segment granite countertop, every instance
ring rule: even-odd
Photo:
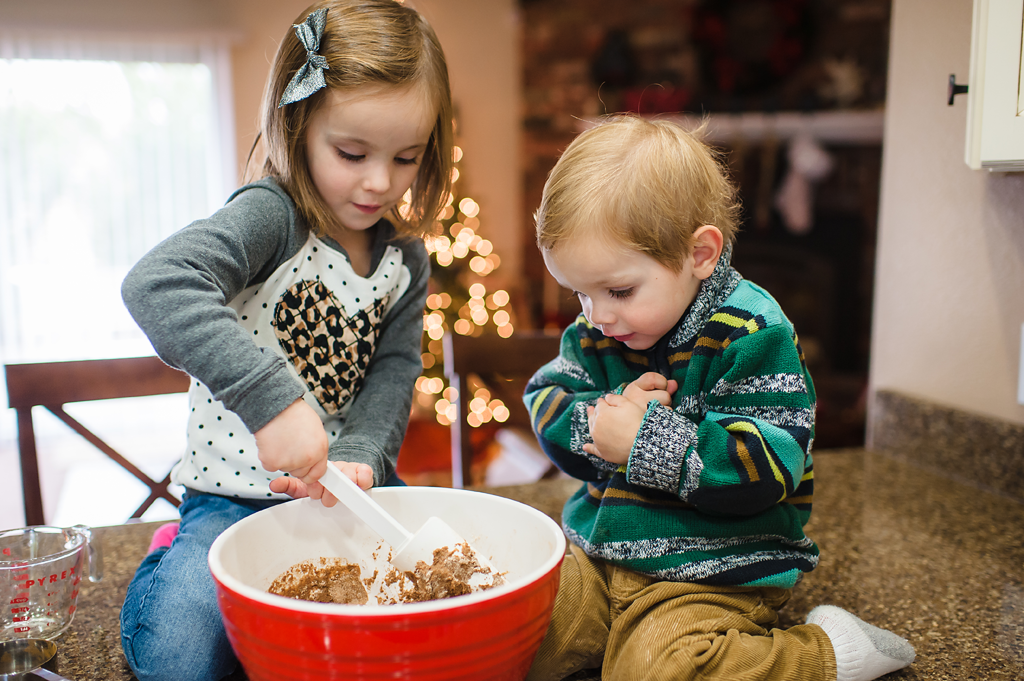
[[[917,650],[917,662],[886,679],[937,681],[971,679],[994,681],[1024,678],[1024,503],[923,469],[906,462],[862,449],[815,452],[816,491],[813,517],[806,531],[821,546],[821,565],[795,588],[793,600],[781,611],[784,627],[799,623],[813,606],[824,602],[847,608],[867,621],[907,637]],[[137,524],[97,529],[106,560],[106,578],[99,584],[83,582],[77,615],[70,629],[57,640],[59,673],[75,681],[134,679],[120,650],[118,614],[128,584],[147,547],[156,524]],[[493,488],[486,491],[530,504],[558,520],[563,501],[579,484],[571,480],[550,480],[524,486]],[[599,678],[598,674],[575,674],[574,681]]]

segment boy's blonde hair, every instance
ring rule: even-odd
[[[323,72],[327,86],[301,100],[278,107],[285,87],[307,60],[307,51],[291,27],[279,45],[263,95],[258,141],[262,138],[266,156],[262,166],[262,177],[273,176],[285,188],[316,234],[325,235],[338,221],[317,190],[309,173],[306,152],[306,134],[310,121],[330,90],[349,90],[369,86],[388,88],[419,88],[437,108],[437,117],[412,189],[412,201],[402,212],[393,209],[388,216],[401,234],[417,237],[434,229],[434,221],[450,189],[453,160],[453,110],[447,66],[443,51],[434,30],[417,11],[392,0],[317,0],[293,22],[298,25],[317,9],[327,8],[326,21],[318,53],[326,59],[329,68]]]
[[[714,225],[722,232],[726,244],[734,242],[740,207],[736,192],[714,150],[700,140],[704,125],[692,134],[668,120],[650,120],[631,115],[617,115],[606,118],[577,137],[562,154],[545,183],[541,204],[535,215],[538,246],[546,251],[565,241],[581,237],[604,237],[646,254],[675,273],[681,271],[686,257],[692,252],[694,231],[702,225]]]

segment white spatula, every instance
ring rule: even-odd
[[[411,533],[357,485],[336,467],[329,463],[325,474],[320,481],[334,496],[381,536],[394,549],[390,562],[401,571],[413,571],[418,561],[423,561],[428,565],[432,565],[434,549],[447,546],[453,552],[460,543],[471,547],[456,531],[438,517],[430,517],[415,534]],[[473,549],[476,559],[484,569],[489,568],[492,576],[497,572],[482,553]]]

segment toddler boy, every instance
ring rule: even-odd
[[[811,512],[815,394],[796,334],[774,298],[729,266],[739,209],[735,191],[710,148],[675,124],[619,115],[577,136],[550,173],[536,218],[538,243],[551,276],[579,297],[583,313],[563,333],[560,356],[540,369],[526,388],[525,400],[541,447],[562,470],[585,483],[565,504],[562,523],[571,543],[550,626],[528,679],[557,681],[581,669],[603,667],[602,679],[683,679],[868,681],[911,664],[915,650],[903,639],[830,605],[813,609],[804,625],[778,630],[778,613],[799,578],[818,564],[818,547],[802,532]]]

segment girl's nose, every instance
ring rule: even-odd
[[[385,193],[390,187],[391,179],[389,170],[382,164],[372,164],[367,167],[363,180],[363,188],[368,191],[380,194]]]

